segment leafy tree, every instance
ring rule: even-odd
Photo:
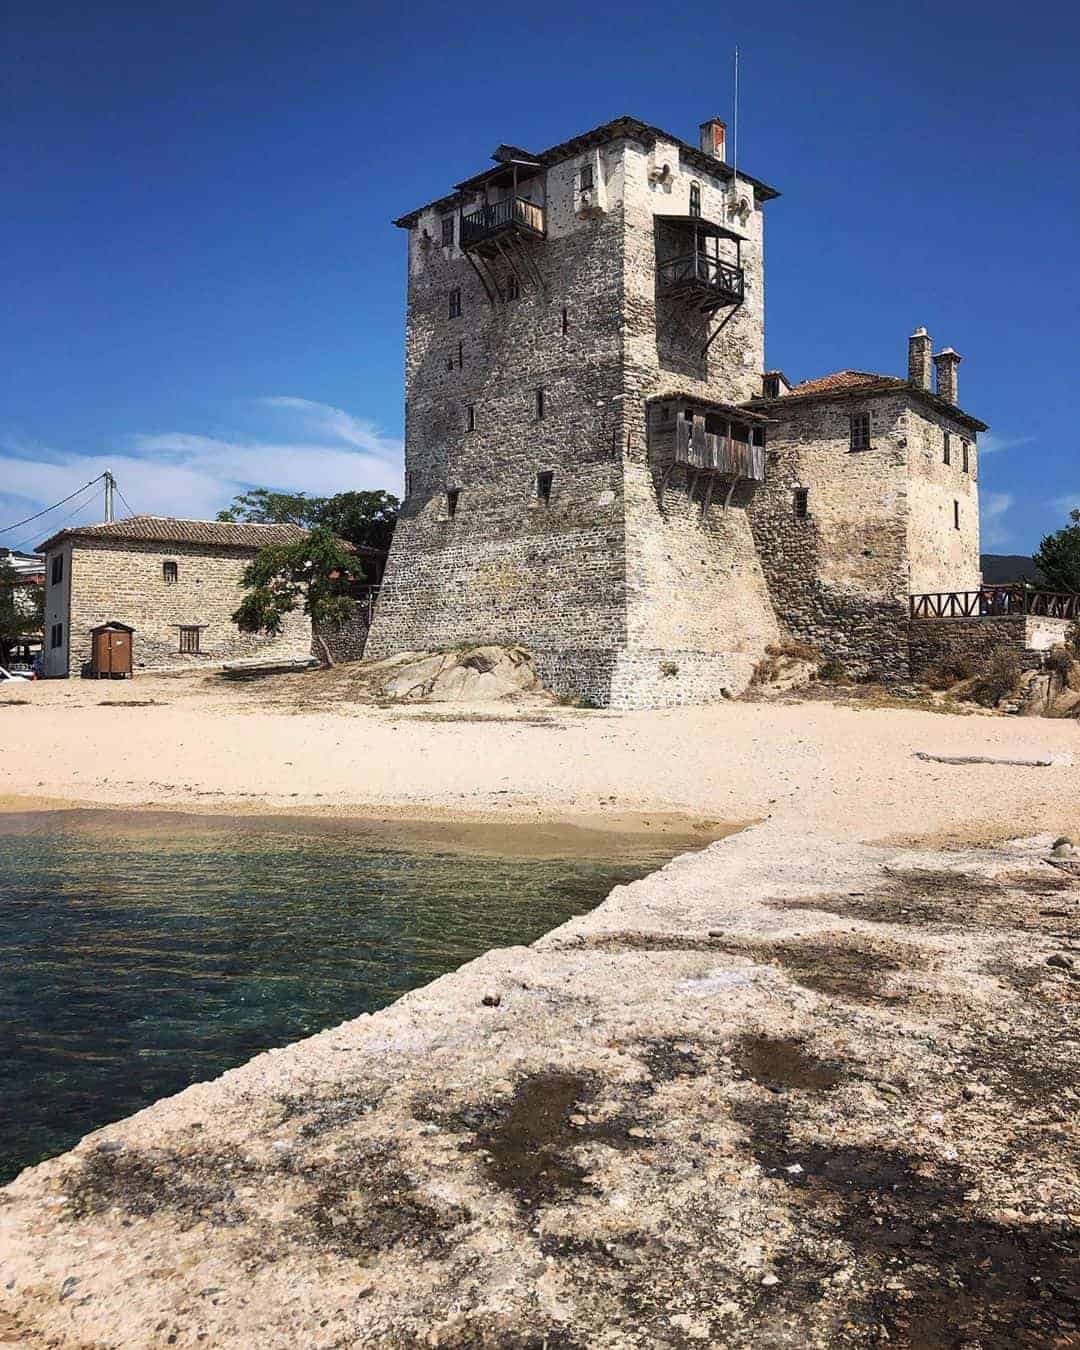
[[[341,538],[357,547],[388,548],[400,505],[397,497],[382,491],[349,491],[326,497],[310,497],[305,493],[285,493],[258,488],[236,496],[231,505],[218,513],[218,520],[260,523],[291,523],[307,528],[326,526]]]
[[[352,603],[340,590],[341,577],[362,572],[355,559],[327,526],[317,525],[302,539],[294,543],[270,545],[260,551],[244,570],[240,581],[246,593],[232,618],[242,632],[276,634],[281,631],[285,616],[299,609],[311,618],[313,626],[326,625],[340,627],[351,613]],[[326,664],[333,664],[328,648],[316,634]]]
[[[20,639],[41,633],[44,620],[44,588],[24,581],[10,564],[0,560],[0,656],[6,663],[11,649]]]
[[[1070,514],[1071,524],[1043,538],[1040,548],[1034,555],[1034,562],[1053,588],[1063,591],[1080,592],[1080,509],[1075,509]]]

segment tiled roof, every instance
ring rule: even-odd
[[[62,530],[39,545],[37,551],[42,552],[67,539],[94,539],[186,544],[249,550],[258,550],[270,544],[294,543],[304,538],[308,532],[295,524],[259,524],[239,522],[192,520],[146,515],[139,515],[107,523],[74,527]]]
[[[842,370],[817,379],[804,381],[792,388],[792,394],[812,394],[834,392],[841,392],[873,386],[890,387],[904,386],[906,381],[891,376],[869,372],[850,370]]]

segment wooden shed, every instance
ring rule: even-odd
[[[90,674],[93,678],[132,677],[132,656],[134,628],[120,622],[112,621],[95,627],[91,631],[91,651]]]

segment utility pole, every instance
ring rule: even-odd
[[[105,521],[110,524],[114,519],[114,496],[115,480],[111,472],[107,470],[103,473],[104,483],[105,507]]]

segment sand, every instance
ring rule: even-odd
[[[868,841],[926,839],[940,842],[994,840],[1039,832],[1080,833],[1080,722],[942,714],[913,709],[839,707],[828,702],[748,703],[625,713],[531,706],[384,708],[321,699],[318,672],[236,686],[198,677],[142,677],[126,683],[44,682],[0,693],[0,799],[7,808],[80,804],[207,811],[265,811],[406,818],[418,821],[571,822],[584,829],[724,833],[717,823],[772,818]],[[953,757],[1074,758],[1051,768],[927,762],[919,752]]]

